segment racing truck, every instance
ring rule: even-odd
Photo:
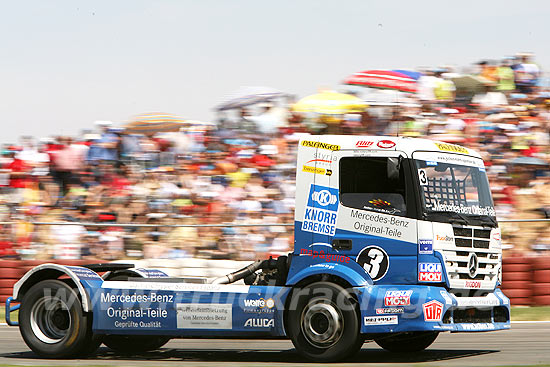
[[[30,270],[14,285],[13,296],[6,303],[6,322],[18,326],[25,342],[38,356],[46,358],[70,358],[93,354],[102,343],[116,352],[134,353],[158,349],[173,338],[221,338],[256,339],[289,338],[302,356],[317,362],[344,360],[358,351],[365,341],[373,341],[386,350],[396,352],[417,352],[430,346],[441,332],[474,332],[510,329],[510,302],[499,288],[501,277],[501,239],[484,164],[478,152],[459,145],[405,137],[309,135],[298,142],[293,253],[254,262],[244,268],[218,278],[193,277],[173,278],[160,270],[135,268],[132,264],[109,263],[84,266],[39,265]],[[9,315],[17,309],[19,313],[17,323]]]

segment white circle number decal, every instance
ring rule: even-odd
[[[372,279],[373,281],[377,281],[385,276],[389,268],[389,257],[387,253],[381,248],[377,246],[368,246],[361,251],[358,256],[356,262],[363,267]]]

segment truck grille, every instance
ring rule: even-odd
[[[463,226],[453,226],[454,238],[454,246],[450,244],[441,249],[445,259],[445,267],[451,288],[465,288],[465,281],[470,280],[481,281],[481,289],[493,289],[497,280],[500,267],[500,249],[490,249],[490,240],[491,230],[477,227]],[[471,253],[475,253],[478,261],[478,268],[475,276],[471,276],[468,265],[468,261]]]

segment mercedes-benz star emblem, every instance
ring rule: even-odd
[[[468,260],[468,271],[471,278],[474,278],[477,274],[479,264],[477,255],[475,253],[471,253]]]

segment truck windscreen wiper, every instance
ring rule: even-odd
[[[449,216],[450,216],[449,220],[456,223],[466,225],[468,224],[468,219],[463,215],[459,213],[446,211],[439,210],[437,211],[430,211],[427,213],[428,215],[437,214],[445,214]]]
[[[497,223],[495,219],[489,216],[485,215],[472,215],[474,216],[470,216],[474,219],[476,219],[482,222],[482,224],[488,225],[494,227],[498,226],[497,225]]]

